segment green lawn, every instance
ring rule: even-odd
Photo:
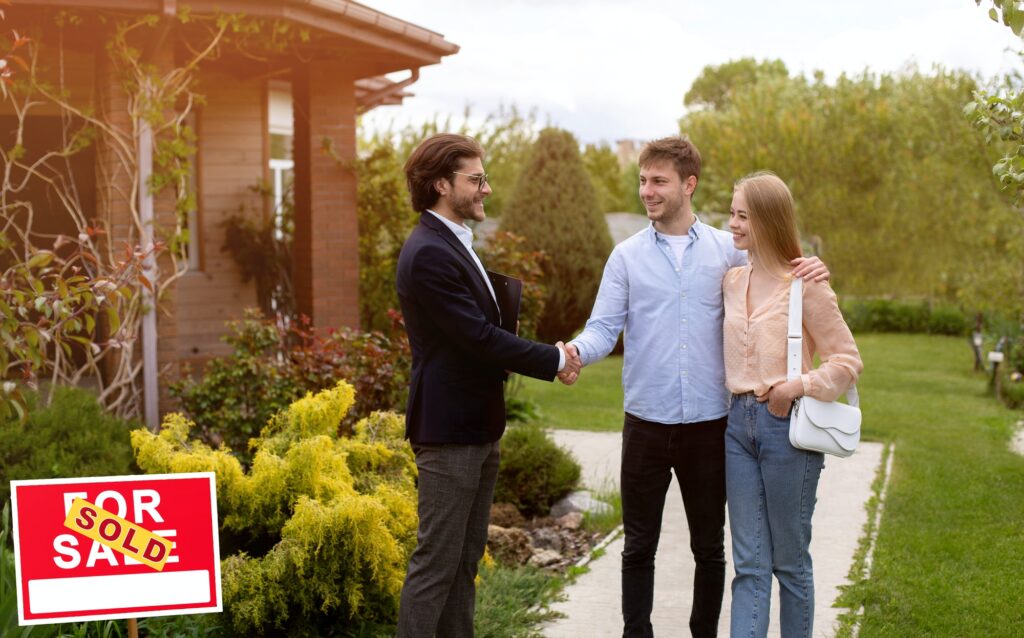
[[[623,392],[621,383],[622,357],[608,357],[583,369],[577,382],[571,388],[557,381],[551,383],[530,378],[523,378],[522,396],[534,400],[541,409],[540,422],[549,428],[601,431],[620,431],[623,424]]]
[[[917,636],[988,637],[1024,635],[1024,459],[1009,452],[1007,445],[1014,424],[1024,413],[1008,410],[986,394],[986,378],[972,372],[972,358],[965,339],[922,335],[862,335],[857,338],[866,367],[860,386],[864,415],[864,438],[895,443],[895,459],[869,580],[848,591],[846,603],[866,607],[860,636],[912,637]],[[622,420],[621,359],[611,358],[585,369],[576,387],[571,388],[527,380],[523,393],[539,403],[545,425],[590,430],[619,430]]]

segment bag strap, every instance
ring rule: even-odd
[[[802,375],[802,279],[794,276],[791,286],[789,302],[789,316],[787,336],[787,380],[798,378]],[[850,386],[845,393],[849,405],[859,408],[859,396],[855,384]]]
[[[789,302],[789,315],[787,339],[787,380],[799,378],[802,373],[802,278],[794,277],[791,283]]]

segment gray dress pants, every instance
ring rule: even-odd
[[[475,579],[479,562],[485,551],[490,509],[499,466],[499,442],[480,445],[413,445],[418,469],[418,505],[419,523],[416,548],[411,557],[400,600],[398,638],[472,638],[475,601]]]

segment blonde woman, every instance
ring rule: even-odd
[[[732,585],[731,637],[764,637],[768,629],[773,574],[780,586],[782,638],[812,636],[814,589],[810,552],[811,522],[824,455],[795,448],[788,441],[789,414],[794,400],[805,395],[828,401],[836,399],[856,380],[863,366],[855,343],[838,307],[837,299],[827,282],[803,282],[803,375],[787,382],[786,365],[790,260],[802,256],[791,194],[784,182],[771,172],[759,172],[741,179],[735,186],[729,225],[735,248],[749,251],[750,265],[730,269],[723,278],[725,382],[733,396],[726,429],[726,486],[735,573]],[[815,352],[822,364],[811,371]]]

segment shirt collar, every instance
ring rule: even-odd
[[[468,247],[472,245],[474,236],[472,230],[463,224],[457,224],[430,209],[426,209],[427,212],[433,215],[447,226],[456,236],[462,243]]]
[[[695,220],[688,231],[688,235],[693,239],[699,239],[704,231],[703,224],[695,212],[694,215]],[[648,233],[651,241],[656,242],[660,234],[656,231],[652,221],[648,227]]]

